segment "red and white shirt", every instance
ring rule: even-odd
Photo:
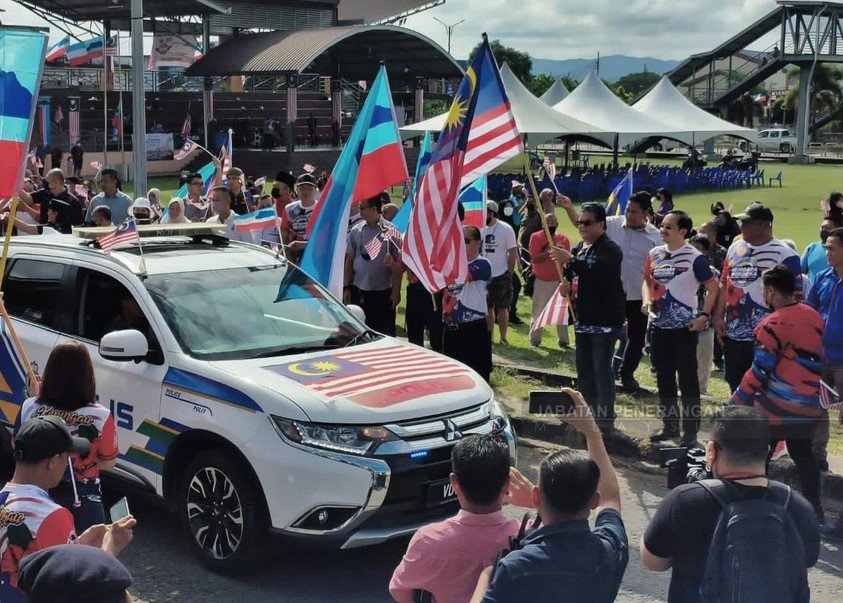
[[[72,459],[75,480],[82,484],[99,479],[98,462],[114,460],[119,454],[117,436],[114,420],[107,408],[97,403],[93,403],[75,410],[64,410],[37,403],[37,398],[33,397],[24,401],[20,415],[20,423],[37,416],[56,416],[62,418],[68,426],[73,436],[84,438],[90,442],[90,452],[84,457],[73,454]]]
[[[34,485],[9,482],[0,492],[0,601],[7,603],[25,600],[22,593],[17,587],[18,572],[20,563],[25,556],[54,545],[77,543],[73,517],[69,511],[52,501],[44,490]]]

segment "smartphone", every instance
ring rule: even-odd
[[[529,414],[567,415],[573,413],[575,408],[575,403],[572,397],[568,394],[559,390],[543,391],[537,391],[535,390],[530,392],[529,405]]]
[[[659,449],[659,465],[662,467],[666,467],[669,462],[685,458],[688,453],[688,448],[682,447],[667,447]]]
[[[130,515],[127,498],[125,496],[117,501],[114,505],[110,507],[109,515],[112,523]]]

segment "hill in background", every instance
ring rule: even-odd
[[[621,55],[600,56],[600,77],[606,81],[613,82],[628,74],[646,71],[661,75],[673,69],[680,62],[675,60],[662,60],[650,57],[632,57]],[[557,77],[568,76],[581,82],[595,67],[595,59],[583,59],[553,60],[532,58],[532,73],[536,75],[545,73]]]

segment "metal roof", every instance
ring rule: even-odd
[[[385,62],[390,72],[408,77],[462,77],[462,71],[454,59],[436,43],[415,31],[395,26],[381,25],[377,26],[347,26],[319,28],[286,32],[272,32],[252,34],[234,38],[214,48],[188,69],[186,75],[197,76],[250,74],[289,74],[301,72],[327,52],[338,64],[340,76],[349,80],[371,79],[375,76],[379,62]],[[323,73],[330,73],[325,65],[318,70]]]

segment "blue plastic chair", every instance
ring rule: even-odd
[[[776,177],[770,178],[768,183],[769,187],[772,187],[772,183],[777,180],[781,189],[782,185],[782,171],[779,171]]]

